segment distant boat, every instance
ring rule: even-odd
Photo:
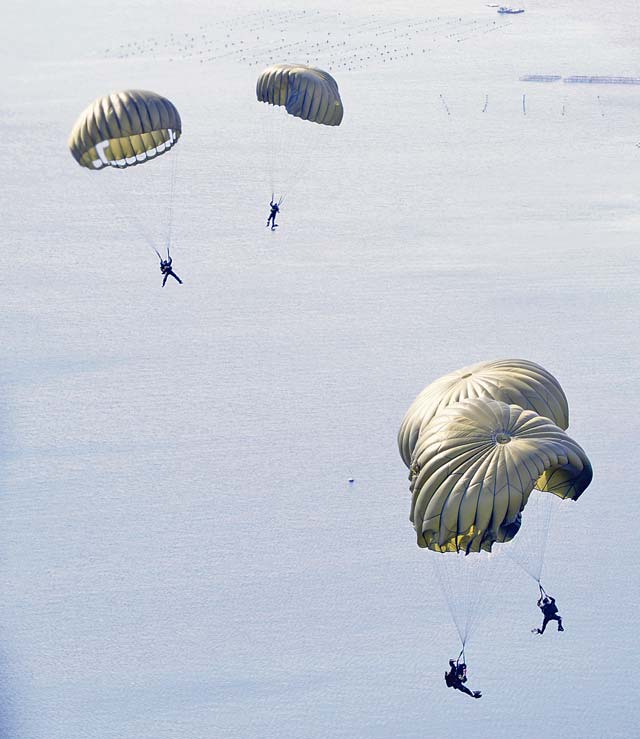
[[[505,6],[500,6],[497,11],[498,13],[503,14],[519,14],[525,12],[523,8],[512,8]]]

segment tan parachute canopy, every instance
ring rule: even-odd
[[[142,163],[167,151],[177,142],[182,132],[180,115],[174,105],[167,99],[153,92],[141,90],[126,90],[98,98],[80,115],[73,128],[68,145],[73,156],[81,166],[98,171],[106,166],[124,168]]]
[[[300,64],[276,64],[264,70],[257,80],[256,93],[258,101],[284,107],[290,115],[303,119],[330,126],[339,126],[343,117],[343,108],[337,84],[333,77],[323,70]]]
[[[398,436],[398,444],[402,458],[408,467],[421,429],[426,426],[438,411],[452,403],[468,398],[484,397],[518,405],[525,409],[529,409],[552,420],[555,424],[564,429],[568,427],[568,403],[559,382],[544,368],[531,361],[516,359],[501,360],[481,362],[455,371],[440,378],[429,385],[419,394],[408,410],[402,422]]]
[[[577,499],[592,480],[592,467],[582,448],[548,418],[515,405],[476,397],[455,403],[439,411],[422,431],[414,451],[411,478],[412,503],[411,516],[420,546],[439,552],[456,551],[469,552],[490,551],[494,542],[510,541],[520,528],[520,516],[534,487],[550,492],[562,498]]]

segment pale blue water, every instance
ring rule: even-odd
[[[313,22],[294,14],[274,24],[250,1],[226,9],[161,2],[140,6],[95,0],[80,11],[70,2],[12,4],[0,34],[4,76],[0,112],[4,265],[0,320],[2,391],[0,395],[0,570],[4,596],[0,610],[0,719],[3,737],[14,739],[277,737],[423,737],[468,734],[484,737],[629,737],[640,721],[633,675],[621,679],[621,665],[633,661],[639,592],[634,540],[640,510],[635,490],[638,287],[638,88],[630,85],[538,85],[519,81],[527,74],[637,76],[638,9],[631,3],[618,4],[615,15],[596,3],[526,3],[526,13],[494,31],[494,10],[466,1],[454,14],[443,4],[418,9],[400,4],[356,4],[344,17],[326,6]],[[506,564],[502,589],[469,646],[470,684],[485,693],[479,702],[445,689],[442,673],[459,646],[445,603],[409,523],[408,484],[394,440],[401,418],[420,388],[447,371],[478,360],[512,356],[537,360],[557,376],[569,397],[572,435],[591,456],[595,482],[553,529],[543,579],[558,600],[567,630],[535,639],[529,631],[539,620],[534,582]],[[257,72],[284,40],[315,44],[331,31],[351,54],[362,44],[374,51],[358,62],[318,49],[318,60],[333,62],[345,105],[345,122],[288,193],[275,235],[264,228],[270,186],[262,165],[253,89]],[[110,90],[138,85],[174,99],[183,117],[184,135],[175,153],[130,173],[85,174],[67,153],[66,138],[77,115],[91,99]],[[135,227],[141,219],[159,244],[165,235],[172,155],[178,155],[173,225],[174,266],[186,284],[162,289],[155,257]],[[167,37],[206,28],[197,52],[225,42],[224,19],[252,50],[200,63]],[[117,42],[143,46],[137,60],[104,53]],[[398,58],[382,61],[389,27]],[[402,36],[428,19],[432,35]]]

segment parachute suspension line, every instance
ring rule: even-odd
[[[172,169],[170,179],[169,201],[168,216],[167,233],[166,242],[168,251],[171,244],[174,200],[176,176],[178,165],[178,156],[179,150],[172,152],[173,161],[172,162]]]
[[[554,511],[563,502],[551,493],[533,490],[522,513],[522,522],[521,527],[513,541],[505,543],[500,549],[523,571],[539,584],[541,579]]]
[[[463,664],[466,664],[465,649],[465,645],[463,644],[460,652],[456,660],[456,664],[457,666],[460,662],[461,659]]]
[[[142,236],[146,246],[156,253],[160,259],[162,258],[159,253],[154,240],[143,225],[140,219],[139,219],[131,213],[128,213],[126,217],[135,227],[139,231]]]
[[[275,193],[279,178],[277,174],[278,165],[281,160],[284,136],[279,125],[282,112],[275,109],[269,104],[259,104],[258,119],[260,123],[260,129],[258,145],[260,168],[265,168],[267,173],[267,183],[272,193],[272,203]]]
[[[136,216],[131,208],[127,208],[125,199],[121,198],[120,202],[117,202],[110,184],[101,189],[101,195],[105,195],[115,214],[122,214],[124,204],[124,219],[136,228],[142,237],[146,246],[160,256],[155,245],[154,239],[150,236],[140,219]],[[121,175],[114,174],[116,177]]]
[[[290,192],[295,191],[312,166],[319,150],[323,148],[322,143],[327,140],[327,126],[292,116],[279,106],[261,104],[260,118],[262,143],[261,168],[265,167],[269,190],[283,202]]]
[[[539,520],[537,536],[538,537],[540,552],[540,566],[538,574],[538,581],[540,581],[543,566],[552,523],[552,517],[554,505],[554,500],[551,494],[547,493],[540,493],[541,496],[545,495],[549,496],[543,505],[543,513]]]
[[[445,570],[445,563],[439,561],[439,558],[449,556],[446,554],[439,554],[437,553],[433,555],[433,565],[440,588],[443,594],[452,619],[460,640],[463,646],[465,641],[466,624],[460,619],[456,606],[456,599],[453,591],[454,585],[452,577],[447,577]],[[451,554],[451,556],[460,556]]]
[[[312,122],[293,118],[292,122],[296,133],[293,146],[293,150],[289,157],[291,164],[288,176],[289,185],[287,189],[298,190],[301,182],[305,180],[311,169],[317,165],[325,152],[329,150],[330,137],[337,135],[337,129]],[[283,197],[288,193],[284,191]]]
[[[461,642],[463,652],[470,638],[476,630],[483,613],[483,607],[498,586],[498,581],[494,574],[493,560],[496,555],[483,552],[466,555],[462,552],[433,553],[432,559],[434,570]]]
[[[532,534],[530,548],[533,565],[532,570],[535,578],[538,583],[540,582],[551,522],[552,504],[550,493],[535,493],[534,510],[530,511],[531,517],[531,532]]]

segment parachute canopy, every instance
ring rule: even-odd
[[[562,498],[577,499],[592,480],[592,467],[582,448],[548,418],[513,404],[482,398],[470,398],[450,405],[440,410],[421,431],[414,449],[410,478],[412,495],[411,516],[420,546],[439,552],[468,552],[491,551],[492,543],[510,541],[516,534],[521,524],[521,514],[534,487],[550,492]]]
[[[563,430],[568,427],[569,416],[567,399],[558,381],[544,368],[531,361],[516,359],[481,362],[455,371],[440,378],[429,385],[419,394],[405,415],[398,436],[398,444],[402,458],[408,467],[420,432],[441,409],[452,403],[468,398],[484,397],[519,406],[524,409],[528,409],[548,418]]]
[[[182,132],[180,115],[174,105],[167,99],[153,92],[141,90],[126,90],[98,98],[79,117],[72,130],[68,145],[73,156],[80,165],[92,170],[100,170],[106,166],[124,168],[140,164],[169,150],[178,140]]]
[[[324,125],[339,126],[343,117],[343,108],[337,84],[333,77],[323,70],[300,64],[276,64],[264,70],[257,80],[256,93],[258,101],[284,107],[290,115]]]

